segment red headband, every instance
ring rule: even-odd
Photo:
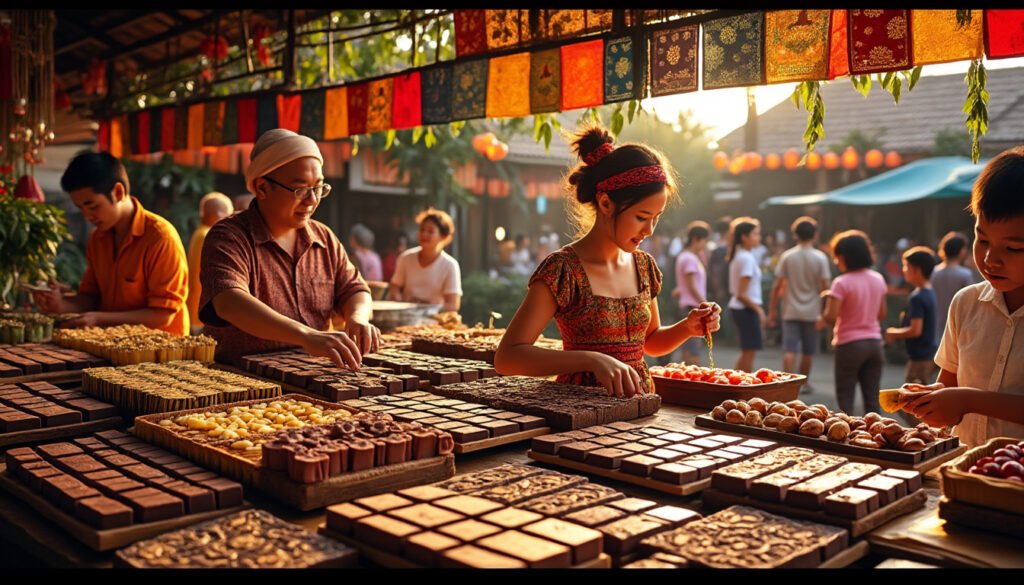
[[[604,143],[595,150],[582,158],[587,165],[595,165],[614,150],[614,146],[610,143]]]
[[[663,183],[667,183],[667,177],[661,165],[655,165],[634,168],[612,176],[600,182],[596,185],[597,191],[606,193],[626,187],[630,187],[659,182]]]

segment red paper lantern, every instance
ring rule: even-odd
[[[796,149],[789,149],[784,153],[783,158],[783,163],[786,169],[791,170],[795,169],[799,163],[801,156]]]
[[[884,155],[879,149],[870,149],[865,155],[864,159],[865,165],[869,168],[877,168],[883,164],[884,160]]]
[[[842,166],[846,169],[854,169],[858,167],[860,163],[860,156],[853,146],[848,146],[844,151],[841,157]]]
[[[839,167],[840,163],[840,159],[839,155],[833,152],[828,152],[823,155],[822,160],[824,165],[826,169],[833,170]]]
[[[888,151],[885,156],[885,165],[889,168],[894,168],[902,164],[902,157],[898,152],[894,151]]]
[[[744,165],[744,170],[749,171],[753,171],[761,168],[763,161],[762,155],[756,152],[746,153],[746,159]]]
[[[771,153],[765,156],[764,165],[769,170],[775,170],[779,169],[782,163],[781,158],[777,153]]]
[[[805,161],[805,165],[808,170],[817,170],[821,168],[822,164],[822,157],[820,153],[811,151],[813,152],[808,153]]]
[[[34,177],[26,174],[19,179],[16,185],[14,192],[15,197],[19,199],[24,199],[40,203],[45,202],[45,196],[40,186]]]
[[[721,151],[718,151],[713,155],[712,162],[715,169],[716,170],[720,171],[727,167],[729,163],[729,159],[727,154]]]

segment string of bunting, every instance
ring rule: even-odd
[[[958,23],[955,10],[758,10],[676,27],[665,26],[632,35],[613,30],[580,41],[577,36],[596,25],[611,29],[610,11],[545,10],[539,25],[548,38],[567,38],[563,44],[516,52],[514,48],[531,40],[528,10],[454,10],[456,59],[345,85],[284,93],[271,91],[147,109],[99,120],[98,147],[117,156],[254,142],[263,131],[277,127],[288,128],[328,142],[356,135],[488,117],[513,117],[591,107],[604,104],[718,88],[819,80],[903,70],[916,66],[982,58],[997,59],[1024,56],[1024,10],[973,10],[969,24]],[[561,13],[602,13],[574,19]]]

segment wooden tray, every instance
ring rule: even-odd
[[[153,537],[166,532],[249,508],[250,504],[246,502],[239,506],[195,514],[189,514],[176,518],[155,522],[144,523],[116,529],[100,530],[86,524],[57,507],[7,473],[5,464],[0,464],[0,488],[21,500],[48,520],[61,527],[78,540],[95,551],[106,551],[120,548],[137,541]]]
[[[797,375],[789,380],[758,385],[742,386],[727,385],[679,379],[651,375],[654,381],[655,392],[661,396],[664,403],[711,409],[728,399],[737,400],[748,400],[754,397],[760,397],[769,402],[774,401],[786,402],[798,398],[800,387],[806,383],[806,375]]]
[[[604,477],[679,496],[688,496],[710,487],[711,483],[711,477],[699,481],[681,485],[676,485],[614,470],[595,466],[584,463],[566,459],[554,455],[537,452],[531,449],[527,453],[528,457],[537,461],[553,465]]]
[[[956,531],[956,524],[987,531],[995,532],[1024,540],[1024,515],[1015,514],[996,509],[973,505],[959,501],[949,499],[944,497],[939,502],[938,517],[947,521],[947,531]]]
[[[80,423],[5,433],[0,434],[0,448],[5,448],[13,446],[31,444],[57,438],[72,437],[91,434],[96,432],[116,428],[124,425],[124,420],[120,417],[110,417],[91,421],[84,421]]]
[[[852,538],[856,538],[886,523],[895,518],[924,506],[927,500],[927,495],[923,490],[919,490],[886,506],[860,519],[855,520],[828,515],[820,510],[808,510],[781,503],[769,502],[744,495],[729,494],[709,487],[700,495],[703,505],[716,510],[734,505],[742,505],[760,509],[787,517],[803,519],[825,524],[843,527],[850,531]]]
[[[495,447],[527,440],[536,437],[553,433],[550,427],[542,427],[496,437],[492,437],[477,441],[462,443],[455,443],[454,453],[459,454],[469,453]]]
[[[318,533],[330,537],[359,550],[360,555],[378,565],[388,568],[412,569],[425,568],[397,555],[371,547],[349,536],[343,535],[326,527],[326,522],[318,525]],[[607,569],[612,567],[611,557],[602,551],[598,557],[590,561],[571,567],[577,569]]]
[[[825,451],[839,453],[854,461],[876,463],[891,467],[914,470],[924,473],[958,456],[967,450],[967,446],[960,446],[958,436],[932,442],[924,451],[908,452],[886,449],[874,449],[830,441],[821,437],[810,437],[794,433],[784,433],[779,431],[716,420],[706,414],[695,416],[694,426],[720,430],[741,435],[749,435],[773,440],[781,444],[789,444],[809,447],[819,451]]]
[[[1009,444],[1016,444],[1020,439],[1006,437],[995,437],[983,444],[972,448],[954,461],[942,466],[940,470],[942,493],[948,500],[973,507],[980,507],[1020,518],[1024,515],[1024,484],[1004,480],[971,473],[968,470],[980,459],[990,455],[999,449]]]
[[[820,564],[817,568],[823,569],[848,567],[867,556],[870,550],[870,544],[866,541],[861,541],[856,543]],[[623,559],[621,565],[617,565],[617,568],[648,557],[642,557],[636,553],[628,557]]]
[[[285,472],[265,469],[256,461],[189,440],[159,425],[158,421],[168,417],[167,413],[136,417],[133,434],[188,458],[203,466],[251,486],[291,506],[304,511],[320,508],[341,501],[448,479],[455,474],[454,455],[451,454],[342,474],[317,483],[305,484],[291,481]],[[303,399],[323,407],[355,411],[343,405],[291,394],[272,399]],[[233,403],[175,413],[180,415],[196,412],[222,409],[229,406],[268,402],[270,398]]]
[[[61,382],[77,381],[80,382],[82,378],[82,369],[76,370],[65,370],[24,375],[9,377],[0,377],[0,384],[4,384],[41,381],[47,381],[52,383]]]

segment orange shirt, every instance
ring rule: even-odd
[[[79,286],[79,292],[99,297],[99,310],[108,312],[137,310],[144,308],[161,308],[174,310],[174,316],[170,323],[161,329],[176,335],[187,335],[189,331],[189,320],[186,304],[188,281],[186,254],[176,229],[165,219],[144,209],[136,198],[132,197],[136,207],[129,234],[122,242],[115,256],[113,230],[104,231],[94,230],[89,237],[86,249],[87,267]]]

